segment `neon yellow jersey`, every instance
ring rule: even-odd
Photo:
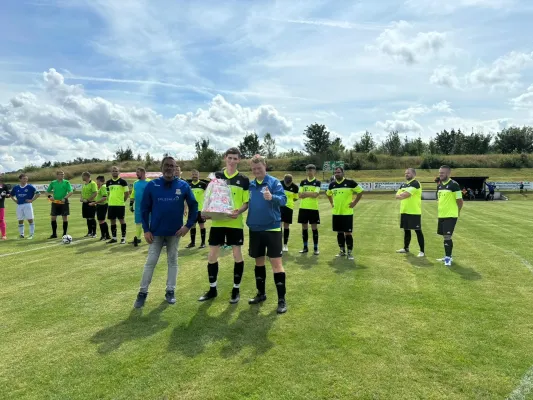
[[[299,186],[293,183],[287,186],[284,181],[281,181],[282,186],[284,190],[285,194],[287,198],[287,202],[285,206],[286,207],[290,209],[294,209],[294,202],[298,200],[299,196],[298,191],[299,193]]]
[[[94,194],[92,193],[98,192],[98,188],[96,182],[95,182],[91,180],[88,183],[84,183],[82,187],[81,195],[83,200],[87,200]]]
[[[244,204],[249,202],[249,178],[237,171],[233,175],[229,176],[226,170],[215,172],[215,179],[225,179],[229,187],[230,187],[234,209],[238,209],[244,205]],[[212,227],[221,227],[243,229],[243,214],[241,214],[235,219],[212,220]]]
[[[187,180],[187,182],[191,188],[192,191],[198,204],[198,210],[201,211],[203,207],[205,191],[207,188],[208,183],[206,181],[202,180],[195,181],[189,180]]]
[[[450,179],[446,182],[441,182],[437,188],[438,198],[438,218],[458,218],[459,212],[459,208],[457,204],[457,199],[462,199],[462,195],[461,190],[459,184],[455,181]]]
[[[353,193],[358,194],[363,192],[363,189],[353,180],[344,178],[339,182],[335,181],[331,182],[326,193],[328,197],[333,197],[333,208],[332,215],[353,215],[354,211],[350,206],[350,204],[353,200]]]
[[[403,214],[417,215],[421,215],[422,189],[419,180],[413,179],[407,182],[402,183],[402,184],[397,192],[397,196],[405,192],[410,193],[410,197],[405,199],[401,200],[400,207],[400,213]]]
[[[311,181],[307,178],[301,182],[299,189],[299,193],[309,193],[307,192],[316,193],[320,193],[321,182],[314,178]],[[300,209],[304,209],[317,210],[319,209],[318,204],[318,198],[303,198],[300,205]]]
[[[94,202],[96,202],[100,205],[104,205],[108,203],[107,199],[108,193],[106,185],[102,185],[98,190],[96,198],[95,197]],[[101,201],[105,196],[106,200],[102,201]]]
[[[125,200],[125,193],[129,193],[129,189],[127,181],[122,178],[115,179],[117,180],[112,179],[108,180],[106,184],[108,192],[108,202],[109,206],[124,206]]]

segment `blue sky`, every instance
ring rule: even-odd
[[[379,140],[394,128],[407,136],[428,138],[441,129],[459,128],[490,133],[511,125],[533,124],[533,45],[530,40],[533,3],[519,0],[450,0],[444,3],[435,0],[365,1],[224,1],[3,0],[0,18],[0,31],[4,40],[0,42],[0,170],[11,170],[28,164],[83,156],[109,158],[117,147],[130,145],[137,153],[158,155],[168,151],[188,159],[198,138],[205,137],[220,150],[239,142],[245,132],[254,130],[261,136],[268,131],[276,138],[280,151],[301,147],[303,128],[313,122],[323,123],[349,146],[367,129]]]

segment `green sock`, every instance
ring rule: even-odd
[[[141,239],[143,236],[142,224],[136,224],[136,237],[139,239]]]

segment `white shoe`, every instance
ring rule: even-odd
[[[423,252],[419,252],[418,257],[425,257],[425,253]]]
[[[347,259],[350,260],[354,260],[354,257],[352,253],[350,252],[348,252]]]
[[[319,255],[320,253],[320,252],[318,249],[314,251],[313,254],[315,255]]]
[[[443,262],[447,261],[445,259],[447,258],[445,257],[437,259],[436,260],[438,261]],[[450,261],[453,261],[453,257],[452,258],[451,256]]]
[[[409,253],[408,252],[408,250],[402,248],[402,249],[396,251],[396,253],[403,254]]]
[[[283,247],[283,252],[288,252],[288,247],[289,246],[285,245]]]
[[[27,237],[27,240],[33,240],[33,235],[31,235]]]
[[[341,251],[337,254],[336,255],[337,258],[341,257],[345,257],[346,256],[346,252],[342,251]]]

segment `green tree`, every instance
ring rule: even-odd
[[[120,162],[123,161],[129,161],[134,160],[134,154],[131,148],[128,146],[125,150],[121,147],[115,151],[115,160]]]
[[[306,152],[310,155],[322,155],[326,154],[332,143],[330,136],[330,132],[327,130],[325,125],[315,123],[309,126],[307,126],[304,132],[306,139],[304,142],[304,148]]]
[[[263,147],[260,143],[258,135],[254,131],[244,136],[243,140],[239,143],[238,147],[241,153],[244,158],[252,158],[255,154],[259,154],[264,155]]]
[[[263,139],[263,143],[262,147],[265,155],[268,159],[272,159],[276,157],[276,144],[275,139],[273,139],[270,133],[266,133]]]
[[[521,128],[517,127],[511,127],[504,129],[496,135],[495,142],[495,148],[500,152],[505,154],[512,153],[529,153],[533,152],[533,127],[525,126]]]
[[[368,153],[376,149],[376,144],[371,133],[367,131],[365,131],[360,140],[361,141],[356,141],[354,145],[354,150],[358,153]]]
[[[391,131],[387,137],[382,143],[380,147],[382,152],[393,156],[398,156],[402,154],[402,142],[399,136],[399,131]]]
[[[455,132],[452,128],[451,132],[444,130],[436,134],[436,136],[434,140],[437,154],[449,155],[452,154],[455,146]]]
[[[210,143],[208,139],[202,139],[195,142],[195,149],[196,153],[195,166],[198,170],[206,172],[212,172],[217,171],[220,167],[222,159],[222,156],[210,147]]]

